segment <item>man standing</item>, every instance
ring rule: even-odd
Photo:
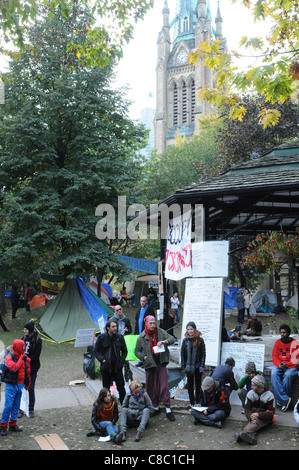
[[[110,319],[107,322],[105,327],[106,331],[98,337],[95,347],[95,356],[100,363],[101,364],[100,369],[104,388],[110,389],[110,386],[114,379],[119,394],[121,405],[126,395],[122,369],[124,365],[127,354],[127,350],[123,335],[117,334],[117,324],[115,320]]]
[[[25,301],[26,313],[30,313],[30,302],[32,298],[32,291],[30,283],[27,283],[27,287],[25,291],[24,300]]]
[[[238,313],[238,324],[242,325],[244,321],[245,307],[245,301],[243,293],[243,289],[241,289],[237,292],[236,297],[236,298]]]
[[[143,331],[145,326],[144,323],[144,318],[149,315],[156,317],[155,316],[155,312],[153,308],[148,305],[147,297],[143,296],[140,300],[140,308],[137,310],[135,318],[135,335],[139,335]]]
[[[248,423],[244,428],[243,432],[234,434],[237,442],[243,441],[253,445],[257,444],[257,432],[261,429],[274,423],[275,423],[274,416],[275,411],[274,404],[274,396],[270,390],[265,386],[265,378],[260,375],[256,375],[252,378],[251,385],[252,389],[247,393],[245,404],[245,413]]]
[[[130,320],[124,314],[121,306],[120,305],[116,305],[114,311],[115,309],[115,314],[112,318],[111,320],[116,321],[116,322],[118,326],[117,333],[123,335],[123,336],[128,335],[132,333],[132,329]],[[133,380],[133,375],[131,369],[130,371],[130,366],[129,361],[125,361],[124,371],[125,375],[125,381],[128,382],[129,380]]]
[[[299,352],[299,344],[297,340],[290,337],[290,327],[286,324],[281,324],[279,330],[282,337],[275,342],[272,352],[272,358],[273,366],[271,372],[271,381],[277,401],[281,406],[281,411],[287,411],[288,408],[291,401],[290,393],[292,384],[298,374]]]
[[[30,386],[28,390],[29,394],[29,418],[34,418],[35,392],[35,384],[37,376],[37,373],[40,368],[40,356],[42,348],[42,341],[37,332],[33,321],[30,321],[24,324],[24,335],[22,339],[26,345],[25,356],[30,358],[31,362],[31,382]],[[20,418],[25,413],[20,409],[18,416]]]
[[[159,402],[163,403],[166,409],[166,417],[173,422],[175,418],[171,410],[171,402],[168,384],[168,376],[166,367],[169,362],[169,351],[167,346],[174,343],[175,338],[162,329],[156,326],[156,320],[154,316],[148,315],[145,319],[145,328],[139,336],[136,343],[135,352],[137,358],[143,361],[146,375],[146,389],[151,399],[155,411],[153,415],[157,415],[160,411]]]

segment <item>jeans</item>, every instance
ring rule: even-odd
[[[5,384],[5,402],[2,414],[1,423],[3,425],[7,425],[10,417],[10,425],[15,425],[16,423],[22,395],[22,390],[24,386],[24,383],[20,384],[14,385],[9,384]]]
[[[298,375],[298,371],[297,367],[286,369],[279,369],[278,367],[274,366],[271,371],[271,380],[274,391],[275,396],[279,402],[282,406],[286,405],[290,396],[292,383]]]
[[[106,431],[106,436],[109,435],[114,435],[118,433],[118,427],[110,421],[102,421],[100,422],[99,423],[99,427],[102,429]]]
[[[210,425],[218,421],[222,421],[226,417],[226,413],[222,410],[217,410],[213,413],[206,415],[202,412],[191,409],[191,413],[194,418],[199,422],[205,425]]]

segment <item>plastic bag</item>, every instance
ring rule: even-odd
[[[87,348],[87,352],[85,354],[84,352],[83,370],[88,376],[90,379],[94,380],[96,379],[95,366],[95,360],[94,347],[91,346]]]

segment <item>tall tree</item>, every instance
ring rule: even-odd
[[[63,272],[67,276],[103,275],[109,272],[120,276],[125,273],[125,267],[109,249],[108,241],[96,239],[95,228],[98,219],[95,215],[96,206],[106,202],[117,208],[118,195],[127,195],[128,204],[134,201],[134,187],[141,170],[139,163],[135,156],[143,142],[144,130],[129,119],[127,114],[128,104],[121,92],[111,90],[112,66],[84,68],[76,52],[68,47],[73,37],[85,43],[89,22],[93,20],[87,4],[75,5],[70,2],[71,13],[66,19],[59,9],[55,9],[52,17],[40,18],[29,33],[30,42],[16,60],[12,61],[6,79],[6,103],[0,110],[0,177],[1,185],[0,202],[1,238],[2,264],[6,264],[13,270],[26,268],[26,272],[40,269]]]
[[[71,41],[68,46],[77,50],[85,64],[104,66],[117,57],[121,57],[123,47],[132,37],[135,23],[143,18],[148,9],[153,5],[153,1],[142,0],[22,0],[8,0],[0,2],[0,33],[0,38],[6,40],[1,44],[4,52],[9,53],[8,47],[2,46],[12,41],[14,45],[22,49],[24,48],[27,29],[33,21],[37,19],[42,8],[43,13],[53,17],[57,8],[66,20],[71,20],[73,13],[73,8],[86,4],[90,6],[92,15],[96,18],[89,22],[88,29],[83,43],[79,33],[77,38],[75,30]]]

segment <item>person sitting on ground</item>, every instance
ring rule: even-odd
[[[126,439],[126,435],[127,425],[130,427],[137,427],[137,431],[135,441],[139,441],[141,439],[141,435],[144,431],[149,420],[150,415],[154,412],[152,402],[148,394],[142,389],[142,385],[137,381],[134,381],[129,384],[130,394],[126,396],[122,405],[120,423],[120,430],[122,434],[122,440],[125,441]]]
[[[93,405],[91,421],[94,428],[86,433],[86,437],[95,436],[100,436],[105,437],[109,435],[111,440],[112,441],[119,445],[122,443],[122,434],[118,430],[116,423],[119,417],[118,408],[116,400],[112,397],[109,389],[104,387],[100,391],[98,396]]]
[[[281,406],[281,411],[287,411],[288,408],[291,401],[290,393],[292,384],[298,375],[299,349],[299,342],[295,339],[290,337],[290,327],[286,324],[281,324],[279,330],[280,330],[281,338],[274,343],[272,354],[272,358],[273,366],[271,372],[271,381],[277,401]]]
[[[275,423],[274,417],[275,409],[275,401],[273,393],[265,386],[265,378],[258,374],[253,377],[252,382],[252,388],[248,393],[246,397],[244,409],[245,409],[245,414],[248,422],[243,431],[235,434],[236,441],[239,442],[243,441],[252,445],[257,444],[257,434],[259,430],[274,423]]]
[[[254,362],[248,362],[245,367],[245,375],[239,380],[237,393],[242,403],[242,407],[244,410],[244,406],[247,393],[251,390],[251,382],[253,378],[257,375],[263,375],[262,371],[257,370]],[[265,386],[268,387],[267,379],[263,376],[265,379]]]
[[[194,418],[194,424],[200,423],[208,426],[212,426],[221,429],[223,422],[229,415],[231,411],[231,406],[229,402],[229,396],[226,387],[209,376],[203,380],[199,399],[199,406],[207,408],[201,411],[200,411],[193,407],[190,412]]]
[[[256,314],[252,314],[252,315],[248,320],[246,326],[246,328],[243,334],[249,336],[261,336],[262,332],[262,324],[260,320],[258,320]]]

